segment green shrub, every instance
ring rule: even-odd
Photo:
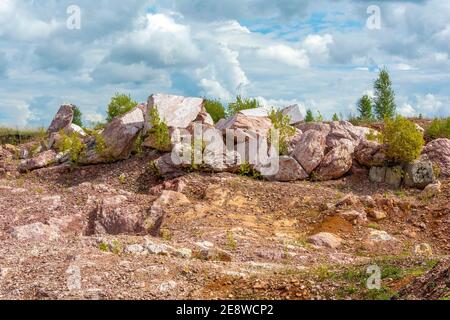
[[[427,136],[431,138],[431,139],[446,138],[450,139],[450,117],[446,119],[434,119],[430,126],[427,128],[426,132]]]
[[[115,117],[122,115],[128,112],[138,105],[138,103],[132,99],[130,95],[116,93],[114,97],[111,100],[110,104],[108,105],[107,116],[107,120],[108,122],[112,121]]]
[[[225,108],[221,102],[217,99],[212,100],[210,99],[205,99],[204,105],[206,110],[211,116],[214,122],[215,123],[216,123],[220,120],[226,117],[226,113]]]
[[[279,130],[279,151],[282,156],[288,153],[288,139],[296,134],[296,129],[289,124],[291,119],[289,116],[285,115],[279,110],[272,109],[269,115],[269,117],[275,129]]]
[[[338,113],[334,113],[332,119],[332,121],[336,121],[334,122],[340,121],[340,119],[338,115],[336,114]]]
[[[375,131],[371,129],[370,130],[368,134],[366,134],[366,139],[370,141],[375,141],[383,144],[384,138],[382,133],[375,133]]]
[[[306,111],[305,122],[323,122],[324,120],[324,119],[320,111],[318,109],[317,113],[318,113],[317,117],[315,117],[311,109],[309,109]]]
[[[238,171],[238,175],[252,178],[257,180],[261,180],[263,178],[261,174],[253,168],[254,167],[247,162],[245,162],[241,164]]]
[[[251,109],[259,108],[260,106],[259,102],[255,99],[244,99],[239,95],[238,95],[235,102],[230,103],[228,107],[228,116],[232,116],[241,111]]]
[[[76,105],[73,109],[74,115],[72,123],[78,125],[78,126],[83,127],[82,117],[82,113],[78,107]]]
[[[84,144],[76,132],[72,132],[69,136],[62,131],[58,134],[60,134],[61,138],[57,145],[58,150],[64,153],[69,153],[71,161],[74,163],[77,163],[80,157],[85,150],[85,146]]]
[[[170,149],[171,143],[171,139],[168,126],[164,121],[160,119],[160,116],[156,106],[150,110],[150,122],[151,128],[149,133],[155,138],[154,147],[158,150],[165,151]]]
[[[44,138],[46,135],[46,130],[42,128],[38,129],[26,129],[22,130],[4,127],[0,127],[0,144],[6,144],[19,145],[28,142],[37,138],[38,139]]]
[[[387,149],[386,152],[387,157],[394,162],[401,163],[405,163],[413,161],[419,157],[422,151],[422,149],[425,143],[422,132],[418,131],[414,123],[401,116],[398,116],[392,120],[387,118],[385,121],[385,127],[383,135],[385,144]]]
[[[319,110],[317,111],[318,115],[315,120],[317,121],[315,122],[323,122],[324,120],[324,118],[320,111]]]
[[[314,120],[314,117],[313,113],[309,108],[306,112],[305,122],[314,122],[315,118]]]

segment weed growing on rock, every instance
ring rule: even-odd
[[[171,140],[168,126],[167,125],[164,120],[161,120],[159,113],[156,106],[150,110],[150,122],[151,128],[149,134],[153,136],[155,140],[155,144],[154,146],[157,150],[164,151],[170,150]]]
[[[69,153],[70,159],[73,163],[78,163],[79,158],[80,158],[85,150],[85,145],[76,132],[71,133],[70,135],[66,135],[62,130],[60,133],[61,139],[58,143],[57,147],[60,151],[64,153]]]
[[[259,102],[255,99],[251,99],[247,98],[248,99],[244,99],[239,95],[238,95],[235,102],[230,103],[228,107],[228,116],[232,116],[241,111],[251,109],[259,108],[260,106]]]
[[[288,154],[288,139],[296,134],[296,129],[290,125],[291,118],[289,116],[285,115],[279,110],[272,109],[269,115],[269,117],[275,129],[279,131],[279,151],[280,155],[284,155]]]

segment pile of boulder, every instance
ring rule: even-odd
[[[386,157],[383,145],[366,138],[369,133],[376,134],[372,129],[356,126],[346,121],[326,123],[303,123],[300,106],[294,105],[281,110],[284,115],[289,115],[296,132],[287,142],[287,153],[281,156],[274,154],[274,146],[269,137],[274,126],[268,115],[269,111],[265,108],[240,111],[229,119],[223,119],[215,124],[205,108],[204,99],[162,94],[154,94],[144,103],[137,106],[127,113],[117,117],[110,122],[100,131],[89,133],[73,123],[74,105],[62,105],[47,131],[48,139],[39,146],[39,151],[31,157],[29,152],[22,152],[23,159],[19,167],[19,172],[26,172],[52,165],[59,164],[70,160],[67,150],[60,150],[59,143],[64,135],[76,136],[84,147],[76,162],[83,165],[94,164],[127,159],[135,148],[137,139],[142,139],[144,147],[158,149],[152,127],[151,116],[155,110],[168,127],[170,142],[167,148],[158,150],[166,153],[152,163],[153,167],[158,174],[164,176],[172,176],[181,175],[186,167],[217,172],[227,171],[236,172],[244,165],[250,165],[252,169],[263,174],[269,180],[286,182],[306,179],[323,180],[339,179],[350,172],[368,171],[371,181],[388,184],[397,187],[403,183],[408,186],[422,188],[435,181],[436,166],[440,168],[440,175],[450,177],[450,139],[438,139],[425,146],[422,159],[408,165],[391,167],[385,165]],[[276,159],[274,172],[267,171],[267,165],[273,165],[272,159]],[[200,148],[195,147],[199,142]]]

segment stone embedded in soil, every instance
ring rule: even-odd
[[[349,211],[339,212],[338,215],[339,216],[346,220],[350,222],[354,222],[354,224],[363,224],[367,222],[367,215],[365,212],[361,212],[356,210],[347,210]]]
[[[423,199],[429,199],[435,197],[441,193],[442,191],[441,185],[442,187],[442,185],[440,181],[436,182],[438,183],[430,184],[421,192],[420,197]]]
[[[40,222],[35,223],[16,227],[13,228],[11,234],[14,238],[20,241],[30,241],[34,242],[43,241],[53,241],[59,239],[60,235],[59,229],[53,226],[44,224]]]
[[[24,160],[19,164],[18,170],[23,173],[25,172],[34,170],[46,167],[56,162],[57,162],[58,154],[53,150],[49,150],[39,154],[35,157],[30,159]]]
[[[386,212],[379,210],[369,210],[368,216],[372,219],[376,221],[379,221],[387,218],[387,216]]]
[[[198,242],[195,244],[196,248],[194,251],[194,256],[202,260],[221,261],[225,262],[229,262],[233,259],[232,258],[231,254],[226,251],[216,247],[211,243],[206,241],[202,242]]]
[[[369,243],[373,243],[388,242],[396,241],[397,240],[385,231],[375,230],[371,230],[368,236],[368,239]]]
[[[127,198],[124,196],[121,195],[117,196],[104,198],[101,202],[92,212],[89,217],[88,224],[84,232],[86,235],[101,234],[109,234],[113,235],[126,234],[140,234],[145,233],[144,222],[144,214],[139,206],[131,205],[125,205],[124,202]]]
[[[168,255],[175,250],[174,248],[165,244],[163,244],[157,243],[147,238],[145,240],[145,247],[147,251],[151,254],[162,255]]]
[[[427,243],[423,243],[416,245],[414,248],[414,254],[418,255],[419,256],[426,256],[430,257],[433,255],[433,251],[431,245]]]
[[[314,245],[321,247],[325,247],[334,249],[339,247],[342,243],[342,239],[335,235],[331,233],[326,232],[323,232],[316,234],[308,238],[308,242]]]

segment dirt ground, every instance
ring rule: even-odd
[[[148,211],[168,183],[153,175],[149,163],[159,155],[149,152],[118,163],[84,167],[59,167],[39,170],[25,175],[7,176],[0,180],[0,299],[388,299],[398,296],[398,292],[431,269],[450,254],[450,180],[442,181],[442,193],[434,198],[420,199],[420,190],[392,190],[385,186],[370,184],[366,175],[352,175],[336,181],[283,183],[263,181],[232,174],[187,173],[181,179],[189,204],[170,206],[157,236],[137,234],[121,235],[86,235],[85,231],[90,215],[101,199],[120,196],[124,207]],[[53,231],[55,236],[43,239],[21,239],[15,236],[14,228],[39,222]],[[191,256],[131,252],[130,245],[144,245],[147,241],[193,252]],[[319,232],[331,232],[342,238],[342,245],[335,249],[314,246],[308,242],[308,237]],[[368,213],[378,209],[388,216],[380,221],[369,220],[360,224],[347,220],[339,214],[352,209]],[[367,290],[367,267],[377,265],[381,271],[381,289]],[[206,241],[217,249],[220,255],[205,259],[196,253],[197,243]],[[392,237],[384,241],[370,241],[372,231],[384,231]],[[418,252],[416,246],[426,243],[432,251]],[[444,290],[432,299],[447,299],[450,294]]]

